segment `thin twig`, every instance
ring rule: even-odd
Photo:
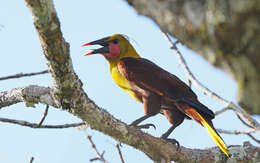
[[[250,128],[253,128],[251,125],[244,121],[240,115],[238,114],[236,114],[239,120],[245,125]],[[247,135],[253,140],[258,143],[260,144],[260,140],[256,139],[252,134],[248,133]]]
[[[231,109],[227,106],[228,107],[224,107],[224,108],[220,110],[215,112],[215,116],[216,116],[228,110],[229,110]]]
[[[82,122],[80,123],[65,124],[61,125],[41,125],[40,127],[38,123],[31,123],[26,121],[18,120],[4,118],[0,118],[0,122],[3,122],[15,124],[28,127],[33,128],[42,128],[57,129],[68,128],[72,127],[76,127],[86,124]]]
[[[33,163],[34,157],[31,157],[29,163]]]
[[[43,116],[38,124],[40,126],[41,126],[46,117],[48,113],[49,105],[46,105],[45,111],[43,115]]]
[[[116,147],[118,151],[120,158],[121,162],[124,163],[126,162],[124,160],[122,154],[120,147],[120,145],[118,144],[116,144]]]
[[[236,114],[236,115],[241,122],[245,125],[250,128],[255,128],[243,120],[241,116],[238,114]]]
[[[249,129],[234,130],[230,130],[218,129],[216,130],[220,133],[229,134],[233,134],[237,135],[242,134],[247,134],[259,132],[259,131],[256,130],[252,128],[247,128]]]
[[[258,143],[260,144],[260,140],[256,139],[252,134],[248,133],[247,135],[253,140]]]
[[[237,105],[232,102],[230,102],[229,106],[239,115],[243,117],[243,118],[247,120],[250,125],[257,130],[259,130],[260,132],[260,125],[255,119],[251,117],[251,115],[246,112],[243,108],[238,105]]]
[[[179,41],[173,42],[171,40],[167,33],[162,32],[162,33],[165,37],[169,43],[171,47],[172,50],[174,50],[177,57],[179,61],[179,64],[184,68],[185,72],[187,75],[189,80],[192,82],[199,88],[208,95],[214,99],[215,99],[227,105],[229,102],[216,94],[215,93],[211,91],[197,80],[195,76],[193,75],[186,62],[182,55],[178,49],[176,45],[178,42]]]
[[[170,44],[172,51],[173,49],[179,61],[179,64],[183,67],[185,72],[188,77],[189,81],[190,80],[199,88],[206,94],[212,98],[222,103],[233,110],[235,110],[235,112],[244,117],[255,129],[260,131],[260,124],[253,118],[242,108],[238,105],[234,104],[233,102],[229,102],[229,101],[221,97],[215,93],[210,90],[196,79],[196,78],[192,73],[188,66],[187,65],[185,60],[180,52],[176,46],[177,42],[173,43],[167,33],[166,33],[162,31],[162,33]]]
[[[0,77],[0,80],[4,80],[17,78],[26,77],[33,76],[37,75],[44,74],[48,73],[48,70],[44,70],[44,71],[29,73],[19,73],[17,74],[4,77]]]
[[[104,157],[104,150],[101,155],[100,153],[99,153],[96,147],[91,138],[91,136],[87,136],[87,138],[89,141],[92,148],[96,154],[98,156],[96,158],[90,159],[91,162],[94,161],[98,160],[104,163],[109,163],[104,159],[103,155]]]

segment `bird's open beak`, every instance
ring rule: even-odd
[[[106,43],[107,39],[108,41],[110,37],[106,37],[92,42],[87,43],[81,46],[96,45],[100,45],[104,47],[98,49],[94,49],[93,51],[86,54],[83,56],[86,56],[99,53],[109,53],[109,47],[108,45],[110,44]]]

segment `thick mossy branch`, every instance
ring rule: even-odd
[[[60,23],[53,5],[53,2],[50,0],[37,0],[33,1],[29,0],[26,0],[27,5],[31,10],[33,14],[34,24],[38,32],[44,54],[47,60],[48,69],[51,74],[53,81],[54,93],[57,105],[59,105],[65,108],[69,109],[72,103],[71,96],[75,96],[78,97],[78,91],[73,91],[82,86],[79,84],[78,79],[74,73],[70,57],[69,45],[64,39],[61,32],[60,27]]]

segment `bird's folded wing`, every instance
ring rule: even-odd
[[[192,91],[190,87],[183,82],[176,76],[166,71],[147,59],[141,58],[132,58],[128,57],[120,60],[118,64],[118,69],[122,76],[129,80],[133,86],[139,87],[143,89],[151,91],[161,96],[170,98],[174,100],[178,100],[187,104],[194,108],[198,111],[203,113],[210,117],[211,119],[214,118],[214,113],[205,106],[198,101],[196,94]]]

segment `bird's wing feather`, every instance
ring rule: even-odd
[[[193,107],[198,111],[206,115],[211,119],[214,118],[214,113],[205,106],[198,101],[195,93],[183,82],[179,78],[172,74],[164,70],[155,64],[148,60],[143,58],[132,58],[128,57],[126,58],[122,58],[118,63],[118,69],[121,74],[134,85],[135,85],[143,89],[151,91],[160,95],[166,97],[183,102]]]

